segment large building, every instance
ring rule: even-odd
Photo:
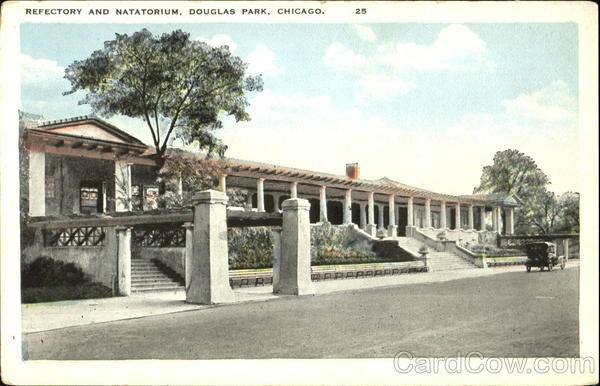
[[[221,187],[237,188],[246,194],[245,209],[261,212],[278,212],[283,199],[297,196],[308,199],[311,204],[310,218],[312,223],[328,221],[333,224],[353,223],[373,235],[378,231],[385,231],[387,236],[404,236],[407,226],[427,230],[470,231],[489,231],[512,235],[514,227],[514,209],[517,205],[514,199],[489,195],[450,195],[413,187],[385,178],[374,180],[361,179],[359,165],[347,163],[345,175],[336,175],[244,160],[226,158],[222,161],[228,168],[228,174],[221,177]],[[86,116],[49,122],[30,120],[23,121],[25,146],[29,155],[28,208],[29,216],[42,216],[104,213],[155,209],[158,189],[155,177],[156,163],[152,156],[152,150],[139,140],[99,118]],[[179,193],[186,187],[180,185]],[[184,156],[195,157],[189,153]]]

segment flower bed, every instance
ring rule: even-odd
[[[273,265],[273,238],[271,229],[267,227],[254,227],[250,228],[232,228],[228,229],[229,267],[234,270],[243,269],[254,269],[271,268]]]

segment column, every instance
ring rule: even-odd
[[[395,219],[395,195],[391,194],[388,199],[389,217],[388,236],[391,237],[396,237],[397,235],[397,227]]]
[[[498,232],[498,223],[497,216],[498,214],[497,207],[493,207],[492,210],[492,227],[494,232]]]
[[[469,205],[468,208],[468,228],[469,230],[473,230],[474,228],[474,209],[473,205]]]
[[[568,262],[569,258],[569,239],[564,239],[563,241],[564,257],[566,262]]]
[[[506,209],[508,210],[507,217],[507,227],[506,234],[511,235],[515,234],[514,233],[514,208],[511,207],[511,208]]]
[[[118,291],[120,295],[127,296],[131,295],[131,228],[121,227],[115,228],[117,239],[118,282]]]
[[[193,222],[187,222],[182,225],[185,229],[185,255],[184,266],[185,280],[185,284],[186,292],[189,287],[191,281],[193,254]]]
[[[29,216],[45,216],[45,201],[46,197],[45,186],[45,153],[41,152],[29,152],[29,174],[28,178],[29,190]]]
[[[345,191],[345,196],[343,212],[343,223],[346,224],[350,224],[352,221],[351,211],[352,199],[352,191],[353,190],[349,189]]]
[[[257,181],[257,211],[259,212],[263,212],[265,211],[264,200],[264,178],[259,178]]]
[[[291,182],[290,185],[290,197],[293,198],[297,198],[297,182]]]
[[[447,214],[446,201],[441,201],[440,206],[440,229],[444,230],[447,229],[447,221],[446,216]]]
[[[498,210],[497,219],[498,223],[497,227],[499,235],[500,233],[501,235],[503,231],[502,226],[502,207],[498,207],[497,210]]]
[[[430,228],[432,227],[431,218],[431,199],[427,198],[425,201],[425,222],[424,227],[426,228]]]
[[[320,191],[320,223],[324,223],[328,221],[327,210],[326,188],[326,186],[321,186]]]
[[[218,190],[223,192],[226,193],[226,180],[227,176],[226,174],[222,174],[219,178],[219,185]]]
[[[115,168],[115,211],[120,212],[131,211],[132,200],[131,199],[131,166],[127,162],[115,160],[114,164]]]
[[[193,255],[191,261],[191,272],[189,285],[186,291],[186,303],[208,304],[230,302],[234,301],[234,296],[229,283],[226,211],[227,197],[224,193],[216,190],[207,190],[195,194],[193,198],[194,212],[193,247]]]
[[[411,226],[411,228],[414,224],[414,214],[413,201],[414,201],[412,197],[411,196],[408,200],[407,205],[407,226]]]
[[[485,210],[485,206],[481,206],[483,207],[480,207],[480,229],[481,231],[485,231],[486,229],[486,221]]]
[[[366,230],[366,206],[363,202],[359,204],[360,208],[359,227],[364,230]]]
[[[295,198],[286,200],[282,203],[283,217],[283,224],[282,228],[280,262],[273,267],[278,271],[273,273],[277,280],[273,285],[273,292],[281,294],[296,295],[314,294],[314,289],[311,279],[310,254],[310,235],[309,212],[310,205],[308,200]]]
[[[367,233],[374,237],[376,233],[377,228],[375,224],[374,207],[374,194],[373,192],[369,192],[368,197],[368,216]]]
[[[274,212],[279,212],[281,208],[280,209],[279,202],[280,194],[273,193],[272,195],[273,197],[274,208]]]
[[[380,204],[378,204],[378,228],[380,229],[384,229],[384,206]]]
[[[458,230],[461,229],[461,212],[460,203],[456,203],[455,208],[455,218],[456,228],[454,228]]]

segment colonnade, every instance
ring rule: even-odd
[[[475,205],[467,202],[448,202],[444,200],[436,201],[439,206],[439,222],[436,229],[450,229],[447,214],[447,210],[449,206],[454,210],[454,229],[473,230],[485,231],[487,223],[486,218],[486,205],[476,205],[479,209],[479,227],[475,230]],[[385,203],[375,201],[374,192],[367,192],[367,202],[358,202],[360,210],[359,227],[372,235],[378,229],[384,229],[385,222],[384,213]],[[492,230],[499,233],[502,229],[502,211],[505,211],[506,222],[504,232],[508,234],[514,234],[514,208],[510,207],[504,208],[497,206],[492,206]],[[387,232],[388,236],[396,236],[398,225],[396,213],[399,206],[395,194],[386,193],[387,197],[388,223]],[[353,190],[349,188],[344,191],[342,204],[343,210],[343,225],[352,223]],[[328,222],[327,201],[328,187],[321,184],[319,191],[319,222]],[[422,224],[418,224],[425,228],[433,228],[432,215],[432,198],[417,197],[423,201],[424,213]],[[264,178],[258,178],[256,184],[256,211],[265,212],[265,199]],[[406,198],[407,217],[406,226],[415,227],[415,197],[409,196],[401,196]],[[298,182],[289,182],[289,198],[298,198]],[[467,219],[465,228],[461,221],[461,209],[466,206]],[[279,199],[282,195],[274,195],[274,210],[279,211]],[[378,215],[376,220],[375,205],[378,209]],[[220,185],[225,186],[224,177]],[[251,196],[248,201],[251,205]]]

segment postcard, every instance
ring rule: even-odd
[[[589,2],[147,1],[11,1],[2,3],[1,247],[2,251],[2,380],[8,384],[593,384],[598,382],[598,66],[597,5]]]

